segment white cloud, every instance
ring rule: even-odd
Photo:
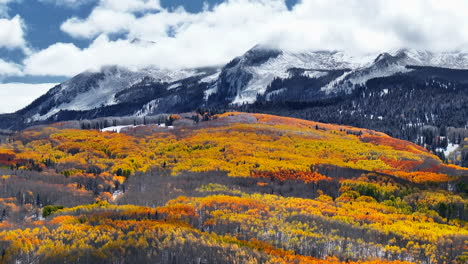
[[[15,63],[9,62],[3,61],[5,60],[0,59],[0,77],[5,76],[10,76],[15,75],[17,76],[22,74],[21,66]]]
[[[160,5],[159,0],[101,0],[100,3],[100,7],[116,11],[129,12],[138,12],[152,10],[157,10],[161,8]]]
[[[451,50],[465,48],[468,41],[468,22],[465,12],[468,8],[468,1],[464,0],[391,0],[302,0],[289,11],[284,0],[230,0],[196,14],[189,13],[182,9],[170,10],[160,9],[158,1],[128,0],[101,0],[99,4],[86,19],[73,18],[67,21],[61,26],[63,31],[75,37],[94,39],[88,48],[80,49],[72,44],[56,44],[29,57],[25,62],[27,73],[36,74],[55,75],[59,74],[72,75],[89,68],[95,68],[109,64],[117,64],[136,67],[150,65],[168,68],[202,66],[225,63],[258,43],[265,43],[293,50],[326,50],[336,49],[360,52],[375,52],[404,47],[438,50]],[[115,33],[123,33],[127,39],[123,40],[109,40],[108,36]],[[133,38],[156,42],[133,42]],[[137,16],[135,12],[143,12]]]
[[[19,110],[24,107],[56,85],[57,84],[51,83],[34,84],[18,83],[6,83],[4,84],[0,84],[0,98],[2,98],[2,102],[0,105],[0,113],[10,113]]]
[[[76,8],[86,4],[95,2],[98,0],[38,0],[41,2],[54,4],[58,6],[62,6],[72,8]]]
[[[23,70],[25,74],[36,75],[41,75],[70,76],[78,73],[92,66],[92,61],[88,60],[83,56],[81,56],[82,51],[73,44],[57,43],[38,53],[33,54],[24,61],[25,66]],[[95,60],[100,60],[97,56]]]
[[[102,8],[96,8],[91,14],[88,18],[84,20],[77,18],[71,18],[61,25],[61,29],[69,34],[74,37],[87,38],[91,38],[96,36],[102,32],[111,33],[117,33],[126,29],[130,25],[134,22],[135,18],[133,14],[122,12],[118,12]]]
[[[160,9],[159,1],[153,0],[101,0],[99,4],[86,19],[82,19],[75,17],[69,19],[61,25],[61,30],[69,34],[74,37],[81,38],[92,38],[97,36],[102,33],[118,33],[124,31],[128,31],[137,20],[135,13],[139,12],[154,11]]]
[[[5,48],[9,49],[20,48],[26,51],[28,50],[26,44],[24,37],[24,33],[25,27],[24,23],[22,19],[19,15],[17,15],[10,19],[6,18],[0,19],[0,48]]]

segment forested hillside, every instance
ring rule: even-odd
[[[12,135],[3,134],[0,147],[0,263],[164,263],[428,263],[466,263],[468,259],[468,196],[467,169],[445,163],[437,156],[417,145],[370,130],[268,115],[235,112],[218,115],[200,114],[159,116],[154,125],[147,122],[125,126],[115,126],[101,130],[91,122],[72,122],[34,127]]]

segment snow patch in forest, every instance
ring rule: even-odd
[[[138,126],[130,125],[125,125],[123,126],[113,126],[101,129],[101,132],[114,132],[119,133],[123,130],[121,129],[130,128],[134,128],[143,126],[145,125],[136,125]]]
[[[147,125],[122,125],[120,126],[113,126],[104,128],[99,131],[104,132],[110,132],[121,133],[122,130],[125,129],[129,128],[134,129],[132,128],[143,127]],[[173,126],[167,126],[164,124],[159,124],[161,125],[156,125],[161,128],[173,129],[175,127]]]
[[[455,144],[449,143],[445,151],[444,152],[445,157],[449,157],[450,154],[459,148],[459,144]]]
[[[112,200],[114,201],[121,197],[124,193],[124,192],[120,190],[117,190],[113,192],[112,196]]]

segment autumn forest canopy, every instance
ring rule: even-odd
[[[463,264],[468,262],[468,169],[442,162],[439,157],[422,147],[375,131],[269,115],[231,112],[223,114],[195,113],[164,116],[163,120],[101,130],[105,126],[75,121],[35,127],[0,138],[0,263],[282,263],[386,263]]]

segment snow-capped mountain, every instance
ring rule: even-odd
[[[321,76],[327,71],[345,69],[350,70],[358,68],[371,62],[373,56],[354,56],[341,51],[315,51],[293,52],[284,51],[261,46],[256,46],[245,54],[231,61],[223,70],[218,81],[218,92],[224,89],[224,93],[233,104],[251,103],[255,102],[258,94],[263,95],[273,80],[277,78],[286,79],[291,75],[290,69],[304,69],[307,76],[313,78]]]
[[[420,51],[412,49],[401,49],[390,52],[378,54],[372,62],[366,63],[347,73],[323,88],[327,93],[339,91],[351,92],[353,85],[362,85],[371,79],[385,77],[400,73],[409,72],[413,70],[410,66],[433,67],[451,69],[468,69],[468,53],[449,52],[437,53],[426,51]],[[346,85],[342,84],[347,81]]]
[[[389,76],[399,73],[407,72],[412,70],[407,66],[422,66],[455,69],[468,69],[468,53],[451,52],[435,53],[427,51],[420,51],[409,49],[402,49],[380,54],[365,54],[355,55],[341,51],[315,51],[289,52],[261,46],[256,46],[241,57],[236,58],[225,67],[218,81],[218,91],[224,90],[224,95],[234,104],[252,103],[256,101],[258,95],[264,95],[272,81],[277,78],[286,79],[291,76],[291,69],[303,69],[302,74],[311,78],[318,78],[326,76],[330,72],[338,70],[344,70],[342,75],[336,77],[320,89],[326,93],[351,92],[354,86],[364,84],[371,79]]]
[[[164,70],[151,67],[139,70],[132,70],[116,66],[105,67],[97,72],[84,72],[53,88],[30,105],[14,114],[0,116],[0,120],[9,120],[2,123],[2,128],[21,127],[37,122],[91,118],[102,116],[141,116],[169,112],[189,111],[202,107],[235,107],[245,104],[287,102],[314,102],[352,95],[355,91],[367,86],[370,81],[389,77],[404,76],[415,82],[439,82],[448,87],[465,82],[464,69],[468,69],[468,54],[453,52],[434,52],[403,49],[377,54],[353,54],[341,51],[310,51],[294,52],[258,45],[222,67],[214,67],[199,69]],[[379,93],[388,94],[392,87],[392,83],[389,80]]]
[[[126,90],[138,85],[145,85],[150,86],[156,83],[172,85],[175,86],[178,81],[197,75],[204,76],[206,72],[195,70],[182,70],[174,71],[151,68],[147,68],[137,71],[115,66],[104,67],[98,72],[84,72],[61,84],[53,88],[46,94],[38,99],[30,105],[19,111],[28,117],[27,122],[46,120],[50,118],[61,111],[85,111],[127,102],[127,99],[121,94]]]

